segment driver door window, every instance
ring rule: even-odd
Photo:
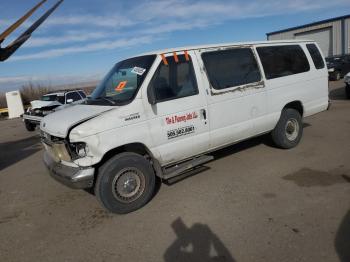
[[[156,72],[154,77],[151,82],[150,87],[154,89],[156,99],[158,103],[181,98],[189,96],[198,95],[198,90],[197,83],[195,77],[193,66],[191,61],[187,61],[185,55],[178,55],[178,62],[176,62],[174,57],[172,56],[166,58],[168,64],[161,63]]]

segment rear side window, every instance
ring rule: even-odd
[[[68,101],[70,99],[74,100],[72,101],[74,102],[82,99],[78,93],[76,92],[71,92],[67,94],[66,97],[66,101]]]
[[[265,72],[266,79],[273,79],[301,73],[306,72],[310,70],[310,66],[308,62],[307,58],[303,50],[299,45],[289,45],[285,46],[276,46],[262,47],[258,47],[257,50]]]
[[[251,49],[249,48],[238,48],[236,49],[232,49],[212,52],[204,53],[202,57],[208,76],[210,82],[213,88],[218,89],[218,90],[241,85],[257,82],[261,80],[260,72],[255,58]]]
[[[317,69],[321,69],[325,67],[325,65],[321,54],[319,50],[315,44],[306,44],[307,48],[310,54],[314,64],[316,68]]]
[[[193,66],[191,61],[190,56],[185,57],[185,55],[177,55],[178,62],[173,56],[166,57],[167,65],[162,62],[159,66],[154,76],[153,77],[149,87],[154,89],[155,94],[157,102],[161,102],[180,98],[194,95],[198,94],[198,89]]]
[[[80,91],[79,90],[79,94],[80,94],[82,98],[86,98],[86,96],[84,92]]]

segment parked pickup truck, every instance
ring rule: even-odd
[[[22,115],[25,126],[28,131],[34,131],[37,125],[39,125],[43,117],[51,113],[56,110],[62,109],[66,105],[74,103],[81,101],[86,98],[86,93],[82,90],[76,90],[72,91],[64,91],[47,94],[42,96],[40,100],[36,100],[31,102],[31,107],[29,107],[27,111]]]
[[[326,58],[326,61],[329,73],[329,79],[337,81],[344,77],[349,71],[350,73],[350,54],[345,54],[347,55],[340,55],[329,57]]]
[[[45,149],[44,162],[53,178],[72,188],[92,188],[97,198],[104,207],[113,213],[127,213],[143,207],[154,195],[156,179],[167,180],[214,159],[210,152],[258,135],[270,133],[275,146],[286,149],[293,148],[300,142],[303,131],[303,118],[313,115],[327,109],[329,105],[328,90],[328,70],[319,48],[314,41],[271,41],[198,46],[161,50],[130,58],[117,63],[93,92],[90,98],[82,103],[46,116],[40,124],[42,140]]]

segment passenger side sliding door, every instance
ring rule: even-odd
[[[209,147],[209,126],[207,116],[207,105],[204,90],[199,87],[197,76],[199,72],[197,61],[193,58],[193,52],[170,53],[162,55],[159,65],[152,78],[148,87],[148,92],[153,91],[155,101],[154,105],[148,104],[149,126],[155,147],[161,156],[162,165],[168,164],[205,152]]]
[[[203,49],[197,52],[198,59],[203,63],[202,67],[204,72],[203,76],[206,84],[205,88],[208,90],[208,105],[210,125],[210,147],[213,149],[244,139],[256,134],[260,133],[263,128],[263,118],[266,112],[266,96],[264,83],[255,55],[253,48],[248,45],[243,47],[237,47],[209,49]]]

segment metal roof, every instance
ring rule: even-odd
[[[322,24],[345,19],[350,18],[350,14],[348,15],[346,15],[333,18],[311,23],[299,26],[289,28],[281,30],[268,33],[266,33],[267,36],[275,34],[282,33],[290,31],[304,28],[312,26],[314,26]]]
[[[178,47],[166,49],[157,50],[148,52],[138,55],[139,56],[146,55],[163,54],[175,52],[187,51],[201,49],[213,48],[228,47],[232,46],[257,45],[265,45],[263,44],[269,45],[274,44],[293,43],[310,42],[314,42],[314,40],[273,40],[269,41],[264,40],[260,41],[248,42],[240,42],[226,43],[216,44],[200,45],[194,46]]]

